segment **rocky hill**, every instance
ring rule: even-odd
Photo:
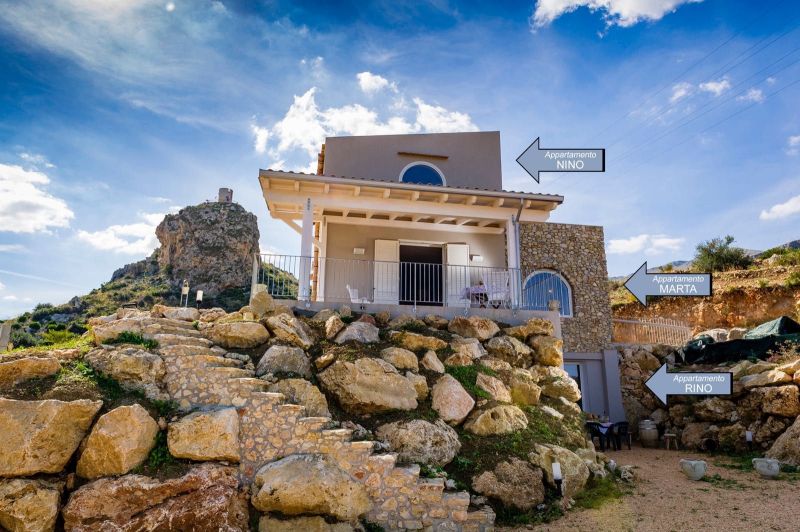
[[[204,306],[234,310],[243,306],[249,299],[253,254],[259,253],[259,234],[256,216],[235,203],[207,202],[199,205],[186,207],[175,214],[167,215],[155,231],[161,246],[149,257],[116,270],[109,281],[85,295],[76,297],[63,305],[39,304],[32,311],[17,318],[11,337],[13,344],[19,346],[59,343],[86,332],[88,318],[113,312],[120,307],[149,308],[155,304],[178,305],[180,296],[180,286],[184,279],[190,281],[192,304],[196,290],[204,290]]]
[[[616,476],[584,434],[579,388],[563,369],[562,345],[549,321],[534,319],[512,328],[480,317],[424,317],[355,314],[347,307],[310,314],[283,306],[262,292],[240,311],[153,306],[150,310],[125,309],[89,320],[90,331],[78,348],[18,351],[0,358],[0,524],[13,530],[53,530],[56,526],[70,532],[101,530],[259,530],[409,530],[487,531],[498,521],[509,524],[550,521],[589,493],[619,493]],[[558,491],[553,463],[559,462],[563,480]],[[617,475],[631,472],[618,466]]]

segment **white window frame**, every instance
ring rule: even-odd
[[[528,275],[522,285],[522,291],[525,291],[528,281],[535,275],[541,273],[547,273],[554,274],[562,280],[566,286],[570,304],[570,314],[562,314],[563,308],[559,313],[562,318],[572,318],[574,315],[574,308],[575,304],[571,284],[560,272],[550,269],[538,269]]]
[[[416,161],[411,163],[410,163],[403,168],[399,174],[398,181],[403,183],[416,184],[412,183],[403,181],[403,176],[408,169],[414,166],[421,165],[427,166],[433,169],[437,172],[442,181],[442,186],[447,186],[447,182],[445,177],[442,171],[438,167],[431,163],[424,161]]]

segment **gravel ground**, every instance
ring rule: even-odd
[[[725,462],[724,457],[705,457],[682,451],[667,451],[634,447],[631,451],[608,452],[608,456],[621,465],[634,464],[637,477],[632,493],[619,500],[607,503],[598,509],[568,511],[566,516],[551,524],[506,530],[573,531],[603,532],[608,531],[677,532],[700,530],[731,532],[740,531],[798,530],[798,510],[800,503],[800,475],[783,475],[777,480],[764,480],[754,471],[747,472],[716,466],[713,462]],[[687,479],[680,470],[678,462],[682,458],[699,458],[708,461],[707,479],[717,474],[725,480],[711,482],[694,482]]]

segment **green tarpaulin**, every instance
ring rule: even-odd
[[[753,358],[763,360],[770,356],[769,352],[775,350],[785,343],[800,343],[800,324],[788,317],[784,316],[763,324],[748,332],[743,339],[734,340],[723,342],[715,342],[710,336],[702,335],[688,342],[678,352],[686,364],[716,364]]]

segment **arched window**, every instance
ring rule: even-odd
[[[526,280],[523,289],[523,308],[534,310],[549,310],[549,301],[554,300],[559,302],[561,316],[572,317],[572,296],[570,284],[557,272],[541,270],[533,273]]]
[[[445,181],[444,176],[440,170],[432,164],[422,161],[418,161],[408,165],[401,171],[399,181],[406,183],[412,183],[426,185],[445,185]]]

